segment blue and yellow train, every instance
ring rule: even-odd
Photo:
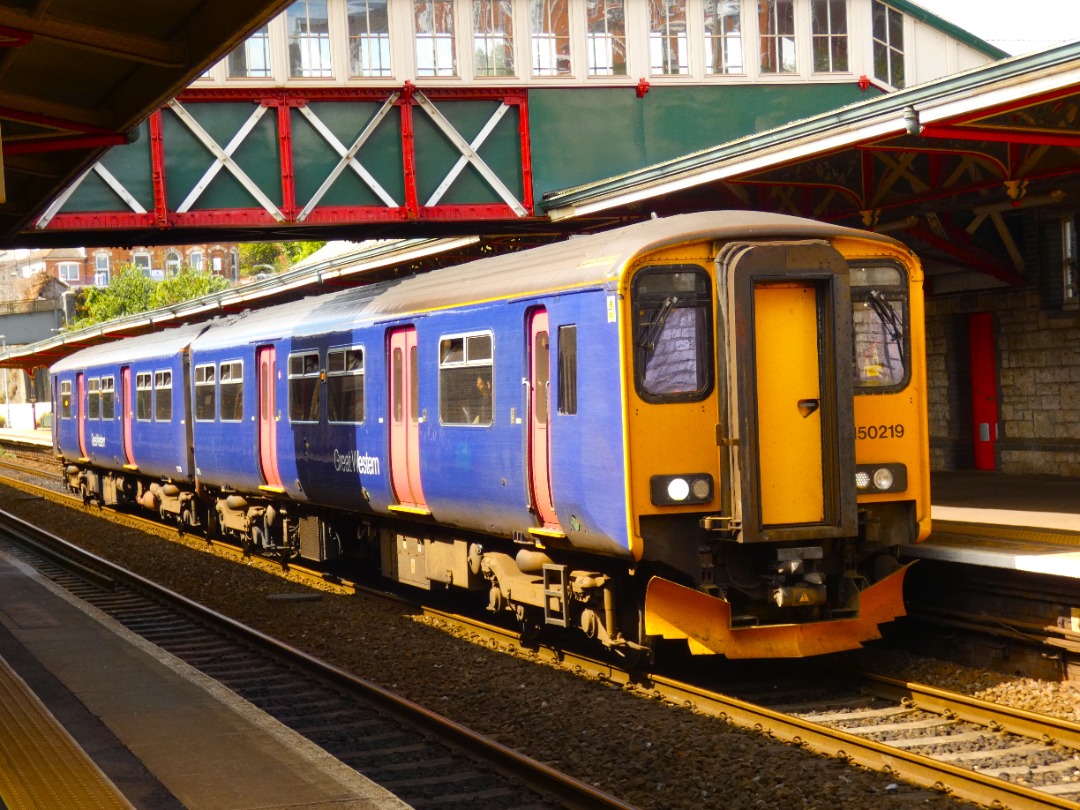
[[[657,219],[529,250],[85,349],[54,365],[54,444],[71,489],[101,503],[145,507],[188,526],[283,555],[323,561],[367,554],[387,578],[417,587],[476,591],[492,611],[511,611],[529,632],[548,626],[577,628],[618,652],[639,654],[658,638],[685,639],[692,652],[741,657],[794,657],[855,648],[904,611],[898,548],[930,532],[921,269],[910,250],[888,237],[784,216],[745,212],[708,212]]]

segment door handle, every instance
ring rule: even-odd
[[[800,399],[797,403],[798,410],[803,418],[807,418],[820,408],[820,399]]]

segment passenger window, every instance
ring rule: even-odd
[[[318,422],[321,416],[319,396],[321,372],[319,362],[319,353],[315,351],[289,355],[289,372],[288,376],[289,398],[289,417],[291,422]]]
[[[71,419],[73,415],[72,382],[68,380],[63,380],[60,385],[61,418],[66,419]]]
[[[445,337],[441,339],[439,373],[440,419],[443,424],[474,425],[488,425],[492,424],[493,374],[492,334],[488,333]]]
[[[333,422],[360,423],[364,421],[364,356],[362,348],[358,348],[330,350],[327,355],[327,397],[328,421]]]
[[[712,337],[712,299],[710,280],[704,269],[695,264],[643,267],[635,276],[632,287],[635,372],[635,386],[642,399],[653,402],[697,401],[705,398],[713,387]]]
[[[910,351],[907,326],[908,314],[908,294],[906,278],[896,265],[850,266],[855,385],[863,392],[880,392],[902,388],[907,382]]]
[[[221,363],[219,377],[220,417],[222,421],[241,421],[243,417],[243,366],[242,361],[237,360]]]
[[[155,372],[154,378],[155,396],[155,420],[161,422],[168,422],[172,420],[172,372],[168,370]]]
[[[152,375],[148,372],[141,372],[136,374],[136,418],[140,421],[150,421],[152,413]]]
[[[101,418],[100,378],[93,378],[87,380],[87,418],[98,420]]]
[[[577,344],[576,325],[563,325],[558,328],[558,413],[566,415],[572,415],[577,413]]]
[[[211,364],[195,367],[195,419],[201,421],[212,421],[216,414],[216,380],[215,367]]]
[[[110,376],[101,378],[101,416],[103,420],[113,420],[115,417],[115,387],[114,378]]]

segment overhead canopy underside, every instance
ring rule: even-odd
[[[30,220],[109,147],[125,142],[138,124],[288,4],[284,0],[5,0],[0,3],[0,121],[6,200],[0,207],[0,247],[18,244],[18,236]]]

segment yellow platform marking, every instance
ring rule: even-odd
[[[81,749],[18,675],[0,658],[0,760],[0,797],[9,810],[37,810],[41,808],[84,808],[106,810],[117,808],[132,810],[132,806]]]

